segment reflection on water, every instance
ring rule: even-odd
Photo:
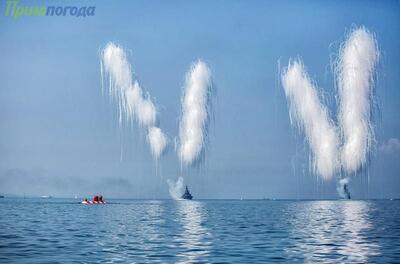
[[[52,201],[40,199],[0,199],[0,263],[256,263],[397,263],[400,255],[400,201],[236,201],[232,200],[214,201],[175,201],[123,200],[104,205],[92,206],[77,204],[75,200],[51,199]]]
[[[210,234],[204,223],[205,219],[205,210],[203,207],[202,202],[198,201],[177,201],[179,210],[179,215],[178,213],[179,220],[182,226],[182,231],[181,235],[177,238],[177,242],[181,244],[184,250],[178,255],[179,257],[178,263],[196,263],[200,261],[205,261],[210,253],[211,243],[209,238]]]
[[[366,237],[371,227],[369,220],[369,212],[370,210],[368,202],[362,201],[313,201],[300,204],[294,204],[292,209],[296,211],[292,220],[291,241],[294,241],[294,247],[287,249],[287,253],[295,257],[295,259],[302,260],[309,263],[323,263],[350,262],[363,263],[368,262],[369,257],[379,254],[379,246]]]
[[[348,201],[343,203],[342,211],[344,219],[343,224],[343,229],[345,237],[345,246],[340,248],[339,253],[348,256],[348,260],[354,262],[367,262],[369,256],[379,255],[379,246],[371,241],[367,241],[366,234],[372,227],[369,221],[369,208],[367,202],[355,201]]]

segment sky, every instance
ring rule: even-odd
[[[375,86],[377,104],[374,111],[375,146],[366,169],[351,178],[350,188],[354,198],[400,198],[400,88],[400,1],[138,1],[70,0],[68,6],[96,6],[95,15],[86,17],[58,16],[29,17],[23,16],[16,19],[5,15],[6,0],[0,3],[0,48],[2,52],[0,65],[0,193],[37,196],[48,195],[59,197],[89,197],[96,193],[115,198],[169,198],[167,179],[175,180],[180,176],[184,177],[196,198],[308,198],[325,199],[338,197],[335,179],[327,182],[312,173],[309,167],[309,150],[304,138],[290,123],[287,102],[280,81],[280,68],[288,65],[289,58],[301,57],[310,75],[323,91],[331,113],[336,113],[336,90],[330,64],[346,35],[352,28],[363,25],[375,34],[381,54]],[[119,128],[117,107],[102,90],[99,59],[100,51],[110,40],[128,50],[128,59],[143,89],[150,93],[158,108],[159,125],[172,141],[179,135],[179,125],[181,94],[186,74],[193,62],[202,59],[210,66],[216,91],[209,143],[203,165],[195,168],[182,168],[173,145],[156,164],[147,145],[145,132],[136,126]],[[18,5],[65,6],[65,1],[45,0],[41,1],[20,1]]]

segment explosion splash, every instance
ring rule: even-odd
[[[178,182],[171,181],[173,180],[168,179],[167,182],[169,186],[169,192],[172,198],[176,200],[180,200],[183,193],[184,187],[183,177],[179,177],[177,181]]]

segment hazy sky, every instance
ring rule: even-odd
[[[2,53],[0,64],[0,192],[31,195],[84,196],[101,193],[108,197],[169,198],[166,180],[184,176],[197,198],[337,198],[336,181],[323,182],[309,171],[308,148],[301,134],[291,128],[286,100],[279,79],[279,65],[286,66],[290,57],[301,56],[310,74],[324,91],[332,113],[336,113],[335,91],[330,63],[346,33],[354,26],[364,25],[376,35],[381,54],[376,90],[379,111],[375,111],[376,146],[367,171],[353,178],[350,185],[354,197],[400,197],[400,1],[68,1],[69,6],[96,6],[95,16],[83,18],[69,17],[22,17],[15,19],[4,15],[6,1],[0,1],[0,46]],[[144,132],[135,126],[121,130],[118,126],[118,111],[106,94],[102,93],[99,59],[99,51],[109,40],[118,43],[129,51],[129,60],[143,88],[151,94],[159,108],[160,127],[173,139],[178,133],[181,91],[186,73],[193,61],[202,58],[211,67],[217,92],[214,110],[215,118],[211,125],[210,142],[204,165],[200,168],[182,170],[173,146],[159,162],[157,167],[150,154]],[[64,1],[47,0],[43,1],[20,1],[20,5],[66,5]]]

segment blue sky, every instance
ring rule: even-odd
[[[376,90],[379,108],[376,112],[375,128],[377,143],[367,171],[352,179],[351,187],[354,197],[400,197],[400,148],[396,145],[390,148],[381,147],[391,138],[400,139],[400,89],[400,2],[393,1],[67,1],[70,6],[96,6],[95,16],[83,18],[69,17],[21,17],[17,19],[4,16],[6,1],[0,2],[0,45],[2,52],[0,63],[0,192],[38,195],[51,194],[61,196],[88,196],[97,192],[109,197],[168,198],[167,178],[176,179],[180,174],[184,176],[198,198],[337,198],[335,181],[323,182],[310,173],[308,165],[308,150],[302,136],[291,128],[286,101],[279,79],[278,67],[287,65],[289,58],[301,56],[310,74],[326,93],[331,112],[336,113],[335,91],[330,63],[346,33],[354,26],[364,25],[376,35],[381,54]],[[157,102],[161,128],[172,138],[178,135],[178,120],[180,112],[180,98],[185,74],[193,61],[201,58],[211,66],[217,93],[214,110],[215,118],[211,126],[210,143],[204,166],[199,168],[182,170],[173,148],[160,160],[157,168],[149,152],[144,133],[136,127],[119,130],[116,107],[101,90],[99,51],[109,41],[117,42],[129,51],[129,59],[141,84]],[[19,5],[67,5],[62,1],[20,1]]]

